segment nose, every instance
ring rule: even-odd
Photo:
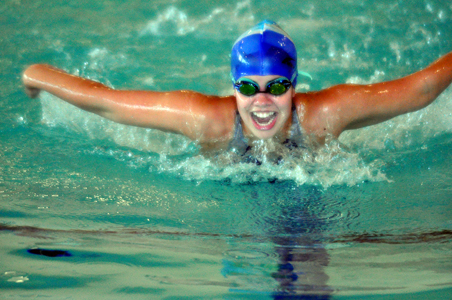
[[[270,95],[267,93],[257,93],[253,98],[253,104],[257,106],[268,106],[272,104],[273,102]]]

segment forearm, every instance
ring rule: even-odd
[[[422,109],[430,104],[449,86],[452,81],[452,52],[436,61],[424,69],[402,78],[386,82],[368,85],[345,85],[332,88],[333,97],[341,102],[338,106],[342,106],[342,122],[343,130],[360,128],[366,126],[379,123],[400,115]]]
[[[399,79],[363,87],[362,91],[364,95],[368,95],[369,104],[376,108],[378,113],[392,117],[402,114],[419,110],[429,105],[449,86],[452,81],[452,51],[425,68],[412,74]]]
[[[164,130],[174,131],[168,120],[168,116],[172,114],[177,115],[176,120],[184,119],[178,113],[180,109],[170,112],[166,107],[169,101],[168,97],[159,97],[158,102],[150,96],[153,92],[135,91],[124,91],[111,89],[100,83],[69,74],[64,71],[49,65],[36,64],[26,69],[23,75],[23,80],[24,84],[27,89],[36,89],[48,92],[69,103],[87,111],[92,112],[119,123],[144,127],[149,127]]]
[[[28,89],[32,89],[43,90],[52,94],[68,102],[85,110],[101,114],[104,109],[106,109],[107,105],[101,95],[112,89],[100,83],[69,74],[64,71],[49,65],[37,64],[31,66],[25,70],[22,77],[24,85]]]

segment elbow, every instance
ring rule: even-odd
[[[424,108],[430,104],[440,95],[443,90],[444,89],[438,89],[438,87],[428,82],[424,82],[418,93],[417,97],[414,97],[415,101],[415,102],[410,111],[416,111],[421,109]]]
[[[428,74],[424,76],[417,92],[418,93],[417,98],[418,109],[424,108],[430,104],[449,86],[450,82],[449,78],[440,78],[439,80],[435,73],[433,74]]]

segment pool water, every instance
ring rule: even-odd
[[[32,1],[6,0],[0,8],[0,26],[2,30],[0,137],[0,255],[0,295],[2,299],[36,298],[65,299],[449,299],[452,295],[452,206],[451,202],[452,92],[450,87],[428,108],[370,127],[345,133],[338,141],[329,141],[326,147],[316,150],[301,149],[288,153],[269,143],[256,143],[255,150],[263,165],[240,163],[232,153],[204,154],[194,142],[170,133],[115,124],[75,108],[46,93],[34,100],[26,98],[20,80],[21,72],[32,63],[45,62],[119,89],[177,90],[188,89],[222,96],[232,93],[229,75],[229,52],[235,39],[244,31],[263,19],[273,19],[290,34],[299,50],[299,69],[310,74],[299,79],[297,91],[317,90],[341,83],[370,83],[393,79],[419,70],[452,49],[452,5],[442,1],[281,1],[115,1]],[[284,151],[281,165],[271,163],[272,153]]]

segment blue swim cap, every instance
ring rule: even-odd
[[[231,56],[231,77],[235,83],[240,77],[247,76],[258,75],[262,76],[267,75],[276,75],[283,76],[289,79],[294,87],[296,86],[297,77],[298,73],[297,68],[297,55],[295,46],[288,34],[281,29],[275,22],[265,20],[252,28],[240,36],[234,44]]]

